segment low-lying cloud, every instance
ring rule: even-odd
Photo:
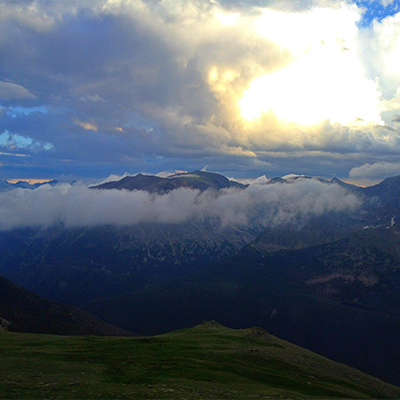
[[[19,188],[8,192],[0,193],[0,230],[7,230],[24,227],[46,227],[55,224],[62,224],[67,227],[74,227],[108,225],[131,225],[144,222],[159,223],[180,223],[195,219],[199,220],[211,218],[223,226],[253,224],[271,226],[288,223],[296,219],[322,215],[327,212],[353,210],[359,205],[359,199],[338,185],[324,183],[311,179],[300,180],[293,183],[261,184],[252,184],[245,190],[230,189],[217,192],[210,190],[203,192],[186,188],[180,188],[163,195],[151,194],[144,191],[106,190],[90,189],[83,184],[72,185],[63,183],[55,186],[45,185],[33,190]]]

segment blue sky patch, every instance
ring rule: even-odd
[[[360,7],[364,7],[365,11],[362,18],[358,24],[361,27],[369,27],[374,20],[380,21],[386,17],[393,15],[400,11],[400,1],[394,1],[386,6],[380,1],[356,0],[355,3]]]
[[[13,134],[5,130],[0,136],[0,146],[5,147],[9,149],[26,149],[41,148],[45,150],[50,150],[54,146],[50,143],[42,143],[35,141],[30,137],[26,137],[18,134]]]
[[[7,115],[9,115],[13,118],[17,117],[19,115],[28,115],[34,112],[40,112],[44,114],[48,113],[47,112],[47,108],[46,110],[45,106],[33,107],[12,106],[11,106],[9,107],[8,108]]]

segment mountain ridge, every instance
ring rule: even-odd
[[[134,190],[143,190],[151,193],[164,194],[179,188],[188,188],[202,191],[210,189],[219,190],[226,188],[238,188],[243,189],[247,186],[237,182],[229,180],[222,175],[214,173],[202,171],[195,171],[187,173],[180,173],[164,178],[153,175],[146,175],[140,174],[133,176],[128,176],[118,181],[114,181],[89,187],[92,189],[123,189],[131,191]]]
[[[40,297],[24,289],[19,287],[0,275],[0,320],[2,329],[7,331],[68,335],[84,335],[121,336],[132,335],[132,333],[110,325],[104,322],[82,310],[68,306],[51,302]]]

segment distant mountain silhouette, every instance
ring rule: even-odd
[[[161,194],[166,193],[178,188],[184,188],[197,189],[201,191],[212,189],[219,190],[225,188],[229,188],[233,187],[238,188],[245,188],[246,186],[236,182],[228,180],[227,178],[219,174],[202,171],[194,171],[189,173],[181,173],[172,175],[166,178],[163,178],[151,175],[144,175],[140,174],[126,177],[118,181],[106,183],[90,187],[93,189],[108,189],[143,190],[148,192]]]

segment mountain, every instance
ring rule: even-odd
[[[31,189],[32,190],[37,188],[43,185],[49,185],[53,186],[59,183],[57,180],[53,180],[45,182],[40,182],[33,184],[28,183],[30,182],[24,181],[19,181],[15,183],[9,183],[8,181],[0,179],[0,192],[4,192],[13,190],[17,188],[27,189]]]
[[[166,179],[155,176],[138,174],[134,176],[128,176],[118,181],[113,181],[94,186],[91,186],[91,189],[116,189],[121,190],[123,189],[132,191],[133,190],[141,190],[154,191],[154,187],[156,187],[158,183],[162,182]]]
[[[364,187],[353,185],[342,181],[335,177],[336,178],[332,178],[330,181],[331,184],[336,184],[344,188],[349,191],[357,193],[362,193],[365,189]]]
[[[293,250],[283,250],[268,252],[258,250],[256,246],[248,246],[234,256],[217,263],[195,275],[180,278],[134,294],[93,302],[87,309],[111,323],[146,334],[154,334],[191,326],[204,319],[215,319],[226,325],[237,328],[253,325],[259,326],[282,338],[396,384],[400,384],[400,349],[397,344],[400,331],[400,232],[394,227],[389,227],[362,230],[335,242]]]
[[[309,216],[304,219],[294,219],[286,224],[266,227],[260,235],[256,238],[254,243],[259,250],[270,251],[285,249],[297,249],[335,241],[365,228],[392,226],[396,221],[397,215],[400,219],[400,176],[386,179],[377,185],[365,188],[356,186],[343,182],[336,178],[329,181],[321,180],[325,183],[337,185],[354,194],[360,200],[360,207],[353,211],[331,212],[326,212],[319,216]],[[300,179],[316,179],[306,176],[291,175],[285,178],[275,178],[269,181],[267,185],[281,183],[290,184]]]
[[[16,187],[14,185],[10,183],[6,180],[0,179],[0,192],[3,192],[12,190]]]
[[[0,274],[30,290],[52,300],[65,302],[81,307],[92,300],[125,294],[179,276],[192,273],[218,260],[235,253],[255,238],[254,232],[249,229],[240,229],[230,226],[223,227],[210,221],[190,221],[186,223],[168,224],[150,223],[119,227],[109,226],[82,228],[65,228],[61,226],[55,226],[44,229],[22,229],[4,232],[0,232]]]
[[[305,219],[295,219],[286,224],[275,226],[269,226],[263,229],[261,234],[253,241],[252,245],[260,250],[270,252],[285,249],[297,249],[335,241],[345,237],[361,229],[365,226],[365,222],[356,215],[352,213],[339,212],[328,212],[320,216],[310,216]]]
[[[110,325],[83,311],[69,306],[53,303],[17,286],[0,275],[0,320],[2,329],[7,331],[70,335],[90,335],[113,336],[122,336],[131,335],[131,333]]]
[[[400,178],[395,176],[371,188],[360,188],[335,179],[323,182],[326,189],[338,185],[355,195],[360,206],[342,211],[301,211],[286,223],[262,225],[262,217],[268,206],[259,207],[244,225],[223,224],[211,217],[177,223],[145,223],[122,227],[106,226],[83,228],[69,228],[59,225],[41,229],[21,229],[0,233],[0,273],[20,285],[48,298],[83,307],[110,323],[135,332],[153,334],[195,325],[204,320],[215,319],[226,325],[238,328],[256,325],[295,343],[334,359],[356,367],[394,383],[400,384],[400,353],[396,341],[400,333],[399,312],[400,231],[395,223],[399,213]],[[137,176],[91,190],[123,189],[142,190],[163,196],[172,188],[188,187],[203,190],[217,198],[233,184],[240,201],[246,198],[246,189],[217,174],[196,171],[167,178]],[[283,188],[306,181],[312,186],[321,180],[304,176],[292,175],[265,181],[265,188]]]
[[[259,328],[236,330],[227,328],[214,321],[208,321],[192,328],[152,337],[113,338],[109,337],[57,337],[49,335],[15,334],[0,334],[0,346],[2,353],[0,390],[3,398],[71,398],[88,399],[111,398],[159,399],[264,398],[299,399],[310,398],[367,399],[372,398],[391,399],[400,397],[400,388],[388,384],[354,369],[332,361],[280,339]]]
[[[166,178],[157,177],[157,176],[139,174],[134,176],[128,176],[118,181],[110,182],[90,187],[93,189],[107,189],[142,190],[152,193],[162,194],[167,193],[178,188],[185,188],[196,189],[203,191],[210,189],[219,190],[226,188],[233,188],[244,189],[246,186],[234,181],[229,180],[225,177],[219,174],[202,171],[194,171],[189,173],[181,173],[172,175]]]
[[[377,185],[364,188],[363,193],[367,201],[364,206],[364,210],[365,214],[371,213],[369,214],[377,220],[377,223],[388,223],[392,217],[400,216],[400,176],[399,176],[386,179]]]
[[[230,224],[222,225],[219,219],[210,217],[175,223],[161,223],[151,222],[122,226],[104,225],[100,226],[69,228],[56,224],[47,228],[26,228],[0,232],[0,274],[22,286],[49,299],[75,305],[81,307],[94,300],[126,294],[163,281],[194,272],[216,261],[233,254],[252,241],[260,231],[261,227],[256,224],[237,226]],[[92,190],[124,189],[129,190],[145,190],[153,193],[164,194],[179,187],[217,192],[229,188],[245,189],[244,185],[229,180],[222,175],[201,171],[195,171],[191,173],[176,174],[167,178],[140,174],[135,176],[93,187]]]

